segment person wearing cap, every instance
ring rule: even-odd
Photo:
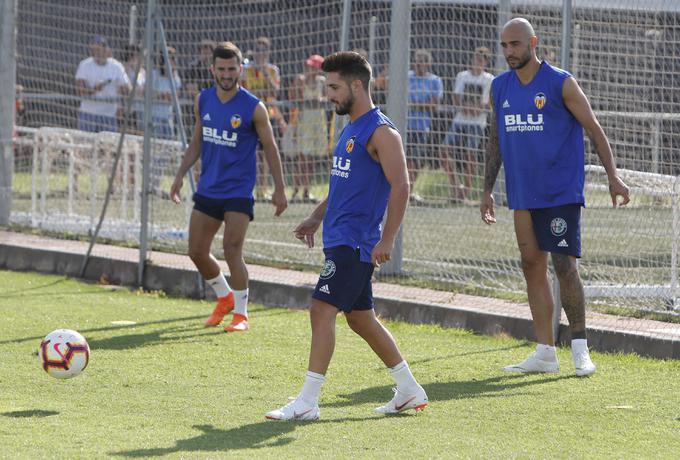
[[[122,64],[110,56],[110,50],[104,37],[97,35],[92,38],[89,43],[90,56],[79,63],[75,76],[77,93],[81,98],[78,117],[78,129],[90,132],[110,131],[114,132],[118,130],[117,115],[120,104],[120,96],[126,95],[131,89],[130,81]]]
[[[316,169],[316,165],[322,163],[324,159],[328,158],[328,122],[324,104],[326,100],[324,91],[325,79],[320,70],[325,58],[317,54],[313,54],[305,60],[305,72],[296,76],[289,94],[289,98],[294,107],[290,118],[295,130],[295,148],[298,154],[297,172],[294,176],[294,189],[291,201],[298,200],[299,189],[302,188],[302,202],[318,202],[309,192],[311,177]]]

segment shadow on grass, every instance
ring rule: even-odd
[[[62,284],[69,280],[69,278],[65,277],[50,282],[30,287],[8,291],[3,293],[3,298],[14,298],[25,297],[52,296],[56,294],[53,292],[36,293],[35,291],[46,289]],[[75,291],[73,292],[59,292],[59,295],[94,294],[98,294],[95,292],[87,292]]]
[[[202,431],[199,435],[188,439],[178,440],[172,447],[129,450],[129,451],[110,452],[108,455],[133,458],[142,458],[160,456],[176,453],[195,452],[222,452],[232,450],[255,449],[284,446],[293,442],[296,438],[288,435],[294,432],[296,428],[304,426],[308,423],[318,424],[323,423],[334,424],[355,421],[366,421],[376,417],[359,418],[355,417],[346,417],[337,419],[321,420],[313,422],[285,421],[266,421],[244,425],[234,428],[225,430],[216,428],[212,425],[194,425],[193,428]]]
[[[32,410],[15,411],[0,413],[0,415],[7,417],[16,418],[40,418],[47,417],[60,414],[56,411],[43,410],[37,409]]]
[[[85,329],[79,329],[78,332],[85,336],[91,346],[97,339],[90,339],[86,336],[91,333],[130,329],[133,328],[174,323],[178,322],[195,321],[196,328],[203,329],[203,321],[208,317],[209,313],[207,310],[205,314],[199,315],[170,318],[161,320],[142,322],[132,324],[116,325]],[[265,316],[271,316],[285,314],[290,310],[275,308],[256,308],[250,310],[250,315]],[[7,344],[13,344],[31,341],[40,341],[45,337],[42,335],[0,341],[0,345]],[[168,328],[171,329],[180,329],[178,328]],[[222,330],[220,327],[216,329]]]
[[[438,401],[470,398],[491,397],[510,397],[526,393],[516,393],[511,390],[520,389],[567,379],[576,379],[575,375],[552,376],[548,377],[543,374],[530,375],[526,374],[511,374],[481,379],[474,379],[465,381],[437,382],[422,385],[427,393],[430,403]],[[388,401],[392,396],[391,386],[381,386],[368,388],[352,393],[337,395],[343,400],[322,405],[326,407],[341,407],[371,403],[381,405]]]
[[[492,353],[526,347],[529,342],[523,342],[515,345],[508,346],[504,347],[497,347],[474,351],[459,353],[455,353],[444,356],[437,356],[426,358],[421,359],[409,360],[409,365],[426,363],[433,361],[446,360],[452,358],[472,355]],[[384,370],[383,368],[380,368],[380,372]]]

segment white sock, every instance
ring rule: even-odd
[[[242,315],[247,318],[247,308],[249,289],[243,290],[234,290],[235,305],[234,309],[234,313]]]
[[[536,356],[540,359],[544,361],[548,361],[552,362],[557,361],[556,348],[557,347],[543,344],[537,344],[536,351]]]
[[[408,393],[410,389],[416,388],[418,384],[413,375],[406,361],[404,360],[395,366],[389,369],[390,372],[396,383],[398,390]]]
[[[584,352],[588,352],[588,350],[587,339],[573,339],[571,342],[571,347],[573,352],[576,353]]]
[[[318,404],[318,400],[321,387],[325,380],[325,376],[321,374],[315,373],[311,371],[307,371],[304,382],[303,387],[299,395],[300,398],[312,405]]]
[[[221,271],[218,276],[212,279],[206,280],[209,285],[211,286],[215,293],[218,298],[224,297],[228,295],[231,291],[231,289],[228,284],[224,275]]]

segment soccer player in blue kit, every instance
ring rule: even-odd
[[[200,92],[195,99],[194,108],[196,123],[192,138],[178,170],[170,192],[171,199],[179,204],[184,177],[194,163],[201,157],[201,173],[197,190],[193,197],[194,205],[190,220],[188,248],[189,255],[201,274],[214,290],[218,300],[214,311],[205,323],[206,327],[218,326],[226,314],[234,310],[233,320],[223,329],[227,332],[245,331],[249,329],[247,312],[248,290],[248,272],[242,254],[247,227],[254,216],[253,190],[256,178],[256,149],[259,138],[274,181],[275,189],[272,198],[276,216],[280,215],[287,207],[281,163],[267,111],[263,103],[239,84],[243,59],[240,51],[232,42],[223,42],[214,48],[211,70],[215,80],[214,86]],[[212,242],[223,222],[225,226],[223,242],[224,255],[231,275],[230,286],[210,250]]]
[[[487,151],[484,192],[480,207],[482,221],[489,225],[495,222],[492,190],[502,162],[505,168],[508,205],[514,212],[514,224],[537,342],[537,349],[523,362],[503,368],[507,372],[558,372],[559,368],[554,343],[552,320],[554,306],[548,275],[548,256],[549,252],[560,284],[561,301],[569,322],[571,337],[571,350],[577,376],[592,375],[597,369],[590,358],[587,343],[584,292],[576,261],[581,255],[580,220],[581,207],[585,205],[584,188],[584,129],[591,140],[607,174],[612,205],[626,205],[630,200],[628,187],[619,177],[608,140],[593,112],[588,100],[574,78],[567,72],[537,58],[536,51],[538,40],[530,23],[524,18],[514,18],[504,25],[501,35],[501,46],[510,70],[496,77],[492,83],[491,105],[493,110]]]
[[[328,195],[294,231],[295,236],[310,247],[314,246],[314,235],[322,222],[325,263],[312,297],[310,313],[312,336],[308,370],[301,392],[287,404],[266,414],[266,418],[272,420],[315,420],[319,418],[318,397],[335,347],[335,323],[338,312],[343,313],[351,329],[364,339],[389,369],[396,383],[395,395],[388,403],[375,409],[380,413],[395,413],[410,409],[423,410],[428,404],[427,394],[414,378],[391,335],[374,314],[371,281],[374,268],[389,260],[408,202],[410,189],[405,157],[401,138],[391,121],[374,106],[369,91],[371,68],[368,62],[357,52],[338,52],[326,58],[321,66],[327,77],[326,86],[328,100],[335,104],[336,114],[349,116],[349,123],[344,129],[334,150]],[[381,234],[381,221],[387,208],[387,216]]]

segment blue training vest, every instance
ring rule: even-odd
[[[333,153],[333,164],[330,177],[327,207],[323,223],[323,242],[325,248],[344,245],[360,249],[360,261],[371,263],[371,253],[381,236],[381,224],[391,188],[379,163],[370,156],[366,148],[368,141],[376,129],[385,124],[396,130],[392,122],[376,107],[349,123],[343,131]]]
[[[530,84],[522,85],[514,69],[495,77],[492,83],[492,94],[497,126],[500,151],[505,170],[507,196],[509,209],[532,209],[552,207],[568,204],[585,204],[584,189],[584,145],[583,128],[565,106],[562,94],[564,81],[572,75],[543,61]]]
[[[214,86],[202,91],[199,97],[199,111],[202,123],[201,164],[201,173],[197,193],[212,198],[222,199],[231,198],[251,198],[256,180],[256,150],[258,138],[253,121],[253,113],[260,100],[241,86],[232,99],[225,103],[221,102],[216,94],[217,88]]]

